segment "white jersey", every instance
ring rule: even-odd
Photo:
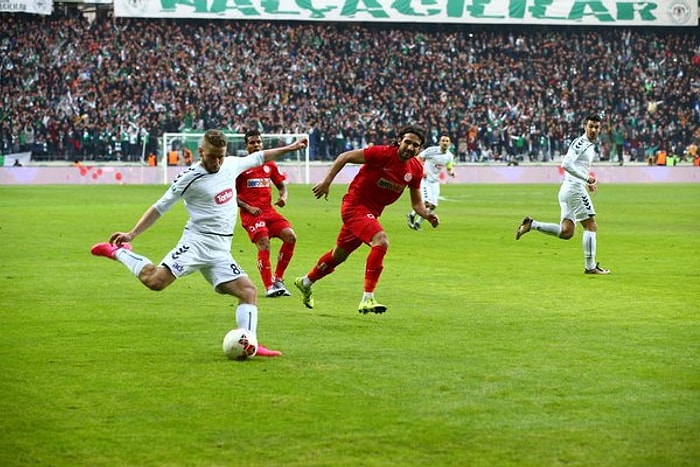
[[[440,172],[448,166],[454,163],[454,155],[448,150],[442,153],[439,146],[432,146],[423,150],[418,156],[420,158],[424,160],[424,173],[426,176],[425,180],[429,182],[439,182],[439,178]]]
[[[239,174],[251,168],[262,165],[264,161],[264,154],[262,150],[244,157],[226,156],[217,173],[209,173],[199,162],[180,173],[175,179],[168,190],[153,206],[161,215],[168,211],[178,200],[182,199],[189,214],[189,218],[185,226],[187,230],[202,234],[212,234],[222,236],[232,236],[237,219],[238,212],[236,187],[235,182]]]
[[[588,181],[591,165],[596,155],[596,150],[595,143],[591,141],[584,135],[575,139],[571,144],[560,166],[565,170],[564,183],[574,185],[586,186]]]

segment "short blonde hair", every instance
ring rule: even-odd
[[[200,142],[200,147],[204,148],[204,145],[207,144],[213,147],[219,148],[226,147],[228,143],[226,135],[222,131],[214,129],[211,129],[206,131],[202,138]]]

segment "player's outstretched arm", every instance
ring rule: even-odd
[[[323,180],[312,187],[312,191],[317,199],[323,197],[327,200],[331,183],[344,166],[349,163],[360,164],[364,164],[366,161],[364,155],[364,149],[357,149],[342,153],[337,157]]]
[[[133,241],[135,237],[142,233],[154,224],[162,215],[153,207],[151,207],[146,210],[139,220],[135,225],[130,232],[116,232],[111,235],[109,239],[109,242],[114,245],[120,246],[125,243]]]
[[[308,140],[305,138],[301,138],[288,145],[272,149],[267,149],[263,150],[264,158],[265,162],[271,161],[287,153],[296,151],[301,150],[306,148],[308,144]]]

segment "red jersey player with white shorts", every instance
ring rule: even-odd
[[[383,261],[388,248],[388,237],[379,221],[384,208],[399,199],[405,188],[409,188],[412,208],[417,214],[430,222],[434,228],[440,223],[438,217],[427,210],[422,200],[421,185],[423,166],[415,157],[420,151],[425,139],[424,132],[419,128],[411,126],[400,129],[397,142],[391,145],[377,145],[345,152],[338,156],[323,181],[315,185],[312,190],[316,198],[328,197],[330,186],[334,178],[347,163],[363,164],[350,184],[341,206],[341,216],[343,223],[334,248],[322,256],[308,274],[295,280],[295,284],[302,293],[304,306],[313,309],[312,284],[329,274],[363,243],[371,247],[366,260],[363,297],[357,310],[361,313],[383,313],[388,308],[375,300],[374,292],[383,268]]]
[[[236,179],[237,201],[240,211],[241,224],[258,250],[257,259],[258,269],[268,297],[287,296],[291,295],[284,283],[284,274],[293,256],[297,237],[290,223],[285,217],[278,213],[272,203],[272,185],[277,188],[279,195],[275,205],[281,207],[286,205],[288,193],[285,178],[273,160],[260,166],[252,168],[241,173]],[[244,134],[246,149],[249,154],[262,150],[263,144],[260,132],[256,130],[249,130]],[[279,238],[282,242],[277,258],[277,262],[273,277],[270,256],[270,238]]]

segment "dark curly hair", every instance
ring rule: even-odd
[[[397,140],[395,144],[398,145],[401,140],[403,136],[409,133],[415,134],[420,140],[422,146],[425,142],[425,132],[420,128],[411,124],[400,129],[397,136]]]
[[[244,136],[244,140],[245,144],[248,144],[248,140],[253,137],[257,136],[261,136],[261,134],[259,130],[255,129],[250,129],[245,132]]]

